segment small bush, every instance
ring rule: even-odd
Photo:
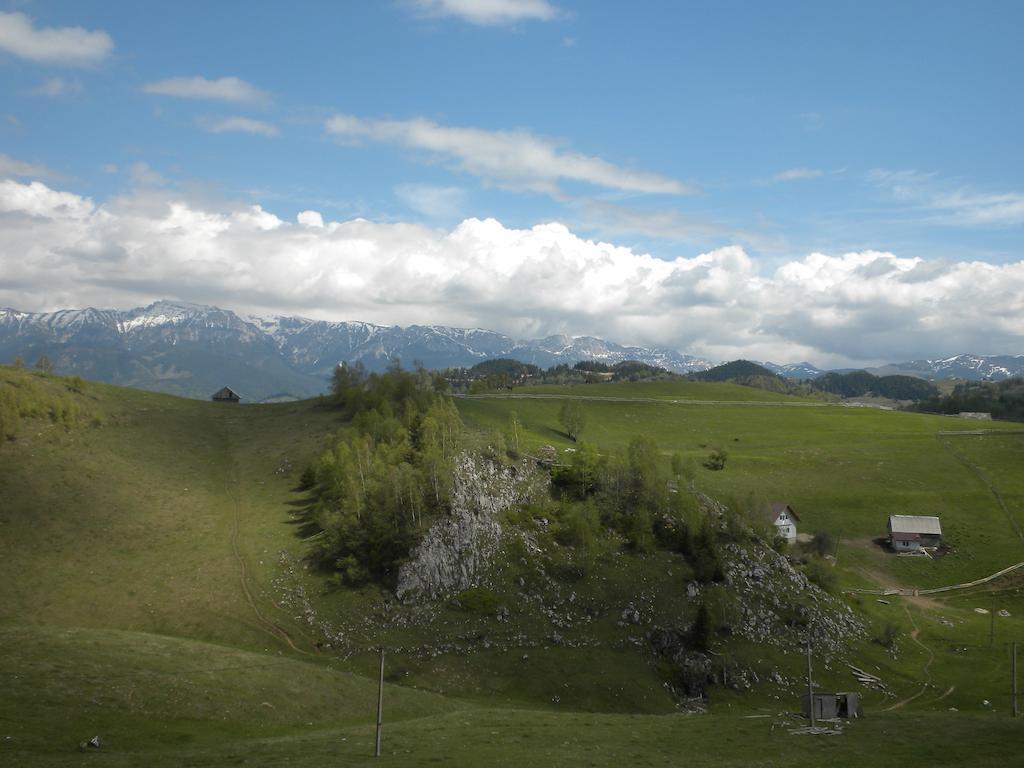
[[[879,637],[875,638],[875,642],[888,650],[892,650],[896,644],[899,634],[899,628],[895,625],[891,623],[887,623],[884,628],[882,633]]]
[[[804,567],[804,573],[810,581],[828,593],[833,594],[837,591],[838,585],[837,578],[833,569],[825,560],[816,557],[809,560]]]
[[[721,448],[715,447],[702,465],[707,469],[713,471],[719,471],[724,469],[728,456],[728,452]]]
[[[835,547],[835,543],[834,539],[830,533],[826,531],[819,531],[814,534],[812,539],[806,546],[807,551],[820,557],[827,555],[832,553]]]
[[[706,604],[702,602],[699,607],[693,624],[690,628],[688,640],[691,648],[701,651],[707,651],[710,647],[712,636],[712,621]]]

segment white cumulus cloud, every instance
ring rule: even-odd
[[[312,210],[306,210],[298,213],[296,219],[299,224],[309,227],[320,229],[324,228],[324,221],[320,212]]]
[[[112,53],[114,46],[111,37],[104,31],[92,31],[77,27],[36,27],[32,19],[24,14],[0,12],[0,49],[23,59],[44,64],[76,66],[86,66],[100,63]]]
[[[157,188],[100,204],[40,182],[0,181],[0,305],[35,311],[67,306],[132,306],[164,297],[183,298],[259,313],[281,313],[392,324],[428,323],[486,327],[521,337],[558,333],[597,335],[625,343],[657,344],[718,359],[748,358],[836,365],[947,356],[961,352],[1016,353],[1024,346],[1024,261],[999,265],[976,261],[951,263],[873,251],[807,254],[766,272],[744,248],[735,245],[664,260],[623,246],[583,238],[556,222],[515,230],[495,220],[467,219],[449,231],[408,223],[383,223],[364,220],[326,221],[317,211],[305,211],[289,222],[258,206],[212,208]]]
[[[574,181],[627,192],[681,195],[693,192],[688,186],[677,180],[653,173],[622,168],[603,159],[563,149],[556,142],[522,130],[492,131],[471,127],[442,126],[423,117],[406,120],[375,120],[338,113],[326,121],[326,133],[341,141],[366,139],[421,150],[451,162],[455,168],[502,186],[557,194],[559,181]]]
[[[487,26],[511,24],[520,21],[552,21],[560,15],[559,9],[546,0],[412,0],[413,6],[426,15],[456,17],[472,24]]]
[[[270,94],[245,81],[233,76],[210,79],[200,76],[191,77],[174,77],[145,84],[142,89],[147,93],[183,98],[222,101],[232,103],[241,103],[260,104],[270,100]]]
[[[95,209],[90,200],[71,193],[55,190],[40,182],[36,181],[24,184],[9,179],[0,181],[0,212],[15,213],[58,221],[72,220],[80,221],[89,217]],[[15,256],[4,251],[3,255],[4,261]]]

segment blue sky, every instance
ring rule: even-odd
[[[8,228],[22,233],[0,243],[0,302],[25,309],[52,309],[65,303],[119,306],[167,294],[261,312],[299,312],[338,319],[485,325],[514,333],[595,333],[715,356],[810,357],[823,363],[951,354],[961,351],[1024,353],[1015,286],[1023,268],[1024,203],[1022,3],[784,3],[576,2],[557,0],[383,0],[345,3],[0,3],[0,176],[9,177]],[[560,279],[590,291],[510,310],[515,299],[557,267]],[[167,221],[176,204],[188,211],[190,238],[215,216],[228,223],[202,240],[169,240]],[[26,198],[70,194],[90,206],[74,224]],[[396,262],[383,274],[352,266],[366,240]],[[246,234],[252,205],[279,221]],[[232,260],[249,266],[243,290],[220,265]],[[321,240],[309,243],[311,214],[296,222],[303,210],[319,213]],[[399,274],[424,295],[379,284]],[[771,305],[782,295],[799,304],[790,317]],[[141,278],[126,282],[113,276],[128,260]],[[299,286],[255,285],[293,272]],[[374,226],[353,236],[343,224],[359,217]],[[1012,316],[991,323],[971,303]],[[38,243],[27,265],[23,246],[30,230]],[[54,279],[57,262],[75,278]]]

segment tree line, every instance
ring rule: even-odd
[[[358,364],[338,367],[333,376],[331,401],[347,419],[312,466],[304,473],[303,484],[310,494],[310,502],[304,513],[307,520],[318,529],[310,556],[316,564],[335,572],[339,580],[352,585],[369,581],[392,582],[416,541],[436,517],[449,509],[453,460],[462,447],[462,424],[441,376],[420,368],[410,373],[396,363],[382,373],[369,374]]]
[[[946,414],[957,414],[963,412],[983,412],[990,413],[992,418],[1019,421],[1024,421],[1024,378],[1017,377],[995,382],[965,382],[957,385],[950,394],[943,396],[937,394],[918,403],[914,409],[923,412]]]

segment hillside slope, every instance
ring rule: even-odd
[[[480,603],[401,604],[378,588],[326,589],[324,577],[302,566],[307,536],[292,513],[305,503],[295,488],[302,470],[340,423],[338,413],[310,402],[261,406],[216,405],[0,367],[0,393],[15,390],[46,407],[19,418],[15,439],[0,444],[0,671],[7,682],[0,693],[1,755],[20,765],[66,765],[80,741],[100,733],[111,765],[219,765],[238,760],[314,765],[333,758],[358,763],[371,749],[376,645],[388,645],[385,747],[410,765],[441,760],[457,765],[555,762],[610,765],[697,750],[715,765],[748,765],[768,748],[796,766],[820,762],[818,747],[769,729],[767,720],[736,720],[730,712],[772,714],[792,707],[802,655],[739,639],[722,639],[759,677],[712,693],[712,717],[690,720],[655,714],[676,711],[646,645],[658,610],[686,609],[685,565],[664,554],[615,556],[595,576],[615,590],[608,606],[589,603],[596,591],[562,562],[571,553],[552,544],[554,586],[529,590],[543,599],[510,610],[511,626]],[[605,451],[619,450],[638,431],[654,436],[664,451],[701,459],[713,442],[728,446],[729,461],[722,472],[697,469],[696,484],[721,499],[751,491],[788,498],[804,517],[804,530],[845,528],[838,557],[843,582],[873,584],[878,577],[923,585],[980,573],[1018,553],[987,486],[1000,487],[1011,515],[1020,509],[1019,487],[1008,481],[1020,456],[995,449],[989,436],[937,437],[950,419],[825,407],[788,407],[784,398],[758,405],[713,403],[722,386],[685,383],[692,404],[640,401],[584,401],[589,424],[582,435]],[[1005,713],[1006,654],[1001,646],[987,647],[989,620],[968,596],[941,605],[848,603],[874,636],[889,622],[902,628],[896,656],[869,640],[854,647],[854,662],[878,671],[891,693],[868,692],[869,719],[835,752],[858,760],[863,745],[880,745],[889,726],[937,731],[932,763],[952,765],[969,750],[980,765],[1004,762],[1013,737],[993,715],[972,716],[986,697]],[[938,563],[886,559],[863,544],[888,496],[913,509],[933,507],[948,493],[945,509],[959,550]],[[467,398],[457,403],[469,424],[505,430],[511,409],[520,415],[526,452],[551,441],[560,449],[574,447],[558,430],[558,392],[549,400]],[[997,643],[1020,632],[1024,603],[1001,591]],[[848,669],[820,662],[816,674],[824,686],[849,687]],[[913,621],[929,649],[959,648],[933,660],[909,638]],[[880,711],[917,695],[928,673],[932,688],[889,716]],[[875,762],[900,765],[898,749]],[[744,737],[722,744],[723,727]],[[964,711],[959,721],[944,713],[952,705]],[[547,600],[548,588],[562,596],[557,607]],[[64,420],[70,402],[82,418]],[[1022,441],[1009,431],[997,440]]]

